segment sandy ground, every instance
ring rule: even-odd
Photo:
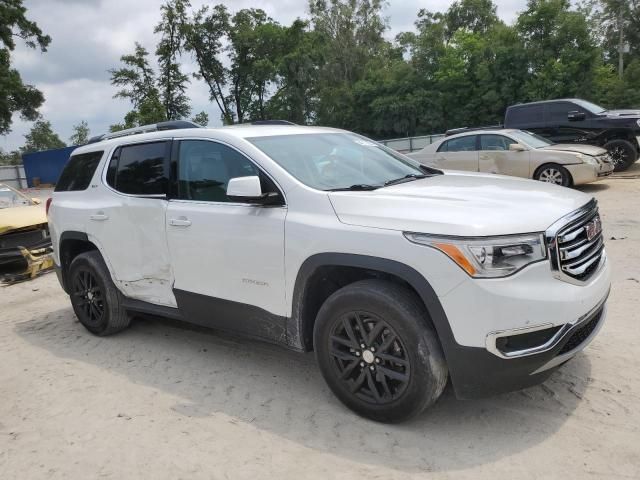
[[[140,320],[124,333],[108,338],[92,337],[77,321],[53,273],[23,284],[0,288],[0,479],[78,478],[231,479],[355,478],[360,479],[441,478],[640,478],[640,206],[640,164],[623,179],[617,177],[583,189],[599,199],[606,232],[608,254],[613,265],[613,283],[608,320],[591,346],[551,377],[545,384],[528,390],[479,401],[457,401],[448,389],[436,406],[412,422],[398,426],[376,424],[354,416],[332,396],[316,368],[313,356],[293,353],[272,346],[157,320]]]

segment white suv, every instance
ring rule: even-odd
[[[81,323],[94,334],[107,335],[126,328],[133,314],[160,315],[256,337],[300,351],[314,350],[321,372],[336,396],[357,413],[376,420],[393,422],[409,418],[435,402],[450,378],[458,397],[470,398],[527,387],[545,380],[555,368],[580,352],[594,338],[604,321],[610,278],[597,207],[592,197],[559,186],[493,175],[442,172],[425,166],[359,135],[336,129],[287,125],[252,125],[211,129],[187,128],[158,124],[159,131],[106,139],[75,149],[47,208],[59,278]]]

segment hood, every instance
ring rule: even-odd
[[[541,148],[537,150],[559,151],[563,151],[579,153],[588,155],[593,156],[597,156],[602,155],[608,153],[605,149],[596,146],[583,144],[556,144]]]
[[[622,116],[639,117],[640,119],[640,110],[634,109],[623,109],[619,110],[608,110],[602,113],[603,114],[609,116],[616,116],[614,117]]]
[[[33,205],[29,206],[20,206],[0,209],[0,235],[16,230],[36,225],[45,224],[47,223],[45,208],[43,205]]]
[[[329,198],[340,221],[346,224],[394,230],[457,236],[483,236],[538,232],[544,231],[558,219],[582,206],[591,200],[590,196],[566,188],[540,182],[503,176],[447,171],[445,174],[371,191],[353,192],[331,192]]]

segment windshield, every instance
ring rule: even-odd
[[[605,111],[605,109],[597,105],[590,102],[584,100],[576,99],[577,100],[573,100],[573,102],[592,113],[597,114],[599,114]]]
[[[30,199],[18,192],[12,189],[5,185],[0,184],[0,209],[5,208],[20,206],[26,206],[33,205],[33,203]]]
[[[536,134],[526,131],[513,131],[515,132],[510,132],[512,137],[514,137],[519,142],[524,144],[534,149],[541,148],[548,146],[553,145],[553,142],[551,142],[545,138]]]
[[[362,187],[382,187],[387,182],[405,177],[424,176],[426,171],[421,169],[419,163],[390,150],[372,141],[358,135],[345,133],[315,133],[303,134],[257,137],[247,139],[271,158],[297,179],[306,185],[319,190],[327,190],[348,189],[353,186]]]

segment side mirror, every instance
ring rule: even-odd
[[[510,151],[519,152],[525,151],[527,150],[526,147],[518,143],[513,143],[509,145],[509,149]]]
[[[278,198],[278,194],[274,192],[267,193],[263,193],[261,187],[259,176],[235,177],[229,180],[226,193],[228,198],[233,201],[245,203],[250,203],[262,205],[266,205],[274,203]]]
[[[38,198],[31,198],[31,200],[35,205],[39,205],[43,202]]]
[[[584,112],[576,111],[569,111],[567,117],[569,122],[570,121],[580,121],[585,120],[586,116]]]

